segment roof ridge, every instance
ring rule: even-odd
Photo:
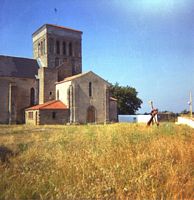
[[[27,59],[37,61],[36,59],[30,58],[21,57],[17,56],[5,55],[0,55],[0,57],[5,57],[14,58],[23,59]]]
[[[88,71],[88,72],[81,73],[71,76],[64,78],[64,80],[57,82],[56,83],[56,84],[63,83],[64,82],[73,80],[74,78],[78,78],[87,74],[92,71]]]
[[[51,24],[47,23],[49,24],[44,24],[46,25],[55,27],[69,30],[82,33],[82,31],[78,30],[68,27],[59,25]]]
[[[59,100],[52,100],[47,102],[46,102],[42,104],[41,108],[45,108],[44,107],[49,105]]]
[[[34,32],[32,34],[33,37],[42,31],[42,29],[48,28],[46,27],[49,26],[50,26],[63,29],[76,32],[83,34],[83,32],[82,31],[67,27],[63,26],[57,25],[46,23],[41,26]]]

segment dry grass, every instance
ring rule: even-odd
[[[36,127],[26,126],[0,126],[0,145],[10,149],[14,152],[17,152],[15,156],[9,158],[9,163],[8,161],[0,163],[0,199],[194,199],[193,193],[194,157],[194,130],[185,126],[176,126],[172,124],[163,124],[159,127],[154,127],[148,128],[143,125],[133,124],[114,124],[112,125],[78,126],[40,126]]]

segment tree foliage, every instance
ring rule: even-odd
[[[138,93],[135,88],[127,86],[121,86],[117,83],[113,84],[115,85],[112,84],[110,88],[110,92],[112,96],[113,97],[117,99],[118,107],[118,114],[135,114],[136,111],[140,108],[141,108],[142,100],[137,97]]]

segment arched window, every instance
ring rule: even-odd
[[[72,43],[70,41],[69,46],[69,56],[72,56]]]
[[[36,105],[35,104],[35,92],[34,88],[31,88],[30,93],[30,106]]]
[[[89,82],[89,97],[93,96],[92,95],[92,84],[93,83]]]
[[[59,54],[60,54],[60,42],[58,41],[56,41],[56,53]]]
[[[55,58],[55,67],[59,66],[59,58],[57,58],[59,57]]]
[[[66,42],[63,42],[63,55],[66,55]]]

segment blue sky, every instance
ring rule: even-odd
[[[51,23],[74,28],[83,31],[83,71],[93,71],[112,83],[118,82],[119,84],[124,86],[128,85],[136,88],[138,95],[144,102],[139,112],[143,113],[151,111],[147,102],[152,99],[155,105],[160,111],[165,110],[179,112],[185,109],[189,109],[188,103],[190,90],[194,94],[194,1],[190,0],[84,0],[0,0],[0,54],[24,57],[32,57],[32,43],[31,34],[42,25],[46,23]],[[53,12],[56,7],[57,13]]]

